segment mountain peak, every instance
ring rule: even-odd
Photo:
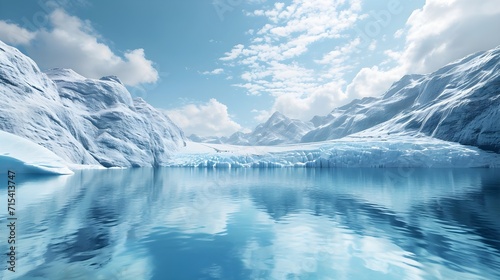
[[[278,111],[275,111],[271,116],[270,118],[282,117],[286,117],[285,115]]]
[[[275,145],[291,143],[298,143],[302,136],[307,132],[311,130],[312,126],[310,123],[306,123],[299,120],[291,119],[286,116],[279,111],[275,111],[266,122],[259,124],[251,133],[245,133],[237,132],[230,137],[226,143],[240,145]]]
[[[279,111],[275,111],[269,118],[267,122],[274,121],[282,120],[286,120],[289,119],[289,118],[280,112]]]

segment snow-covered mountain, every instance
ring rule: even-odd
[[[477,53],[450,64],[433,73],[426,75],[407,75],[397,82],[382,96],[378,98],[366,98],[359,100],[355,100],[349,104],[338,108],[325,117],[316,117],[311,121],[318,127],[303,136],[302,142],[314,142],[332,139],[338,139],[355,133],[370,137],[398,134],[415,135],[422,134],[440,139],[478,147],[483,149],[500,152],[500,46],[489,51]]]
[[[312,129],[313,127],[312,123],[306,123],[299,120],[289,118],[279,112],[275,112],[266,122],[259,125],[250,133],[244,133],[238,132],[230,136],[226,143],[237,145],[269,145],[269,146],[282,144],[295,143],[299,142],[303,135]]]
[[[204,143],[219,144],[226,143],[228,138],[226,137],[209,136],[207,137],[199,136],[195,134],[192,134],[186,138],[188,138],[188,140],[198,143]]]
[[[33,61],[15,48],[9,46],[0,41],[0,129],[28,139],[47,148],[68,162],[76,164],[100,164],[107,167],[114,166],[155,166],[164,164],[174,151],[185,144],[185,138],[182,131],[164,114],[158,111],[141,99],[133,99],[123,84],[115,77],[104,77],[98,80],[86,78],[69,69],[55,69],[43,74]]]

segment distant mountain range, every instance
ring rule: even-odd
[[[313,124],[294,119],[289,118],[279,112],[275,112],[265,123],[260,124],[250,133],[237,132],[228,137],[200,137],[196,135],[192,135],[188,137],[192,141],[197,142],[217,144],[227,144],[249,146],[270,146],[282,144],[298,143],[305,134],[314,128]]]

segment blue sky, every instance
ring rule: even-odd
[[[71,68],[89,78],[98,78],[105,75],[116,75],[126,84],[133,95],[141,97],[156,107],[167,110],[172,119],[189,134],[226,136],[236,131],[251,129],[277,110],[290,117],[308,121],[315,115],[323,115],[355,98],[381,95],[392,83],[408,73],[427,73],[470,53],[495,47],[500,43],[500,34],[495,30],[500,24],[500,7],[497,0],[474,1],[462,0],[383,0],[379,1],[357,0],[296,0],[276,2],[263,0],[106,1],[86,0],[19,1],[5,0],[0,2],[0,40],[17,47],[36,61],[42,69],[57,67]]]

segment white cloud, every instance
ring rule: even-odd
[[[218,69],[215,69],[211,71],[205,71],[201,73],[204,75],[218,75],[223,73],[224,71],[224,69],[220,68],[216,68]]]
[[[219,102],[215,99],[211,99],[206,104],[189,104],[180,108],[167,111],[168,116],[178,125],[182,128],[187,135],[195,134],[199,136],[228,136],[233,133],[240,130],[242,128],[239,124],[232,120],[227,110],[227,106]]]
[[[240,44],[236,45],[220,59],[230,67],[241,67],[240,82],[236,81],[234,86],[246,89],[247,93],[253,95],[268,94],[275,98],[274,106],[268,110],[258,112],[257,120],[262,121],[271,113],[277,110],[291,117],[308,121],[314,115],[329,113],[340,101],[345,100],[345,95],[341,90],[342,80],[344,73],[352,68],[352,62],[346,63],[359,43],[359,39],[353,38],[345,44],[338,46],[336,42],[339,38],[346,37],[350,30],[360,18],[361,2],[357,0],[340,0],[336,1],[314,0],[295,0],[287,4],[279,2],[265,10],[257,10],[246,14],[253,17],[265,17],[267,23],[246,33],[250,38],[250,44],[246,45]],[[334,47],[323,54],[322,58],[318,59],[307,57],[312,44],[330,42]]]
[[[35,33],[29,31],[15,24],[12,24],[4,21],[0,21],[0,39],[4,41],[5,43],[15,45],[23,44],[27,44],[35,37]]]
[[[405,32],[405,30],[403,29],[398,29],[394,34],[394,38],[401,38]]]
[[[359,0],[343,1],[305,0],[296,0],[289,4],[275,3],[269,10],[256,10],[248,15],[259,17],[265,17],[268,22],[260,28],[246,33],[251,36],[251,44],[247,46],[240,44],[235,45],[231,51],[226,53],[220,60],[230,62],[229,66],[239,65],[245,69],[240,77],[246,82],[236,85],[248,90],[249,94],[256,94],[269,93],[275,96],[286,93],[299,94],[310,93],[323,83],[316,81],[323,73],[318,73],[295,61],[307,53],[311,45],[320,41],[336,39],[340,37],[352,27],[359,18],[360,4]]]
[[[401,72],[399,68],[395,68],[385,71],[380,69],[376,66],[368,68],[362,68],[357,74],[350,84],[347,87],[346,91],[346,95],[352,98],[361,98],[371,96],[379,96],[383,93],[389,88],[391,84],[401,78]]]
[[[426,73],[436,70],[444,65],[474,52],[494,48],[500,44],[500,37],[498,30],[500,23],[500,6],[498,0],[471,1],[467,0],[427,0],[423,8],[414,11],[408,20],[407,25],[406,46],[402,54],[400,63],[405,66],[409,73]]]
[[[376,40],[372,40],[372,41],[368,47],[368,48],[370,51],[374,51],[377,47],[377,42]]]
[[[229,52],[225,53],[225,57],[220,58],[220,60],[227,61],[233,60],[239,57],[241,53],[244,48],[244,45],[240,44],[239,44],[235,46],[234,46],[232,50]]]
[[[315,60],[316,63],[321,64],[335,65],[337,66],[341,65],[346,62],[350,58],[350,54],[354,53],[357,49],[360,43],[360,39],[356,37],[356,39],[343,46],[334,47],[336,48],[326,54],[325,54],[321,60]]]
[[[25,46],[30,57],[34,59],[41,68],[53,68],[57,67],[70,68],[81,74],[90,78],[99,78],[103,76],[116,75],[127,85],[135,86],[144,83],[155,83],[158,79],[158,71],[153,67],[153,62],[145,58],[144,49],[127,50],[122,57],[116,54],[106,45],[100,42],[101,37],[93,29],[90,22],[68,15],[63,9],[56,9],[48,16],[52,29],[41,29],[31,32],[17,26],[17,30],[9,24],[7,30],[16,30],[20,35],[16,37],[9,37],[10,32],[0,31],[0,39],[9,41],[13,44]],[[0,21],[4,26],[6,23]]]
[[[253,112],[257,114],[255,120],[262,122],[267,120],[273,112],[278,111],[291,118],[307,121],[311,120],[315,115],[325,115],[331,112],[339,103],[343,103],[346,100],[347,96],[341,89],[341,84],[330,82],[316,88],[315,91],[310,94],[284,94],[277,96],[273,105],[269,111],[263,110]]]

